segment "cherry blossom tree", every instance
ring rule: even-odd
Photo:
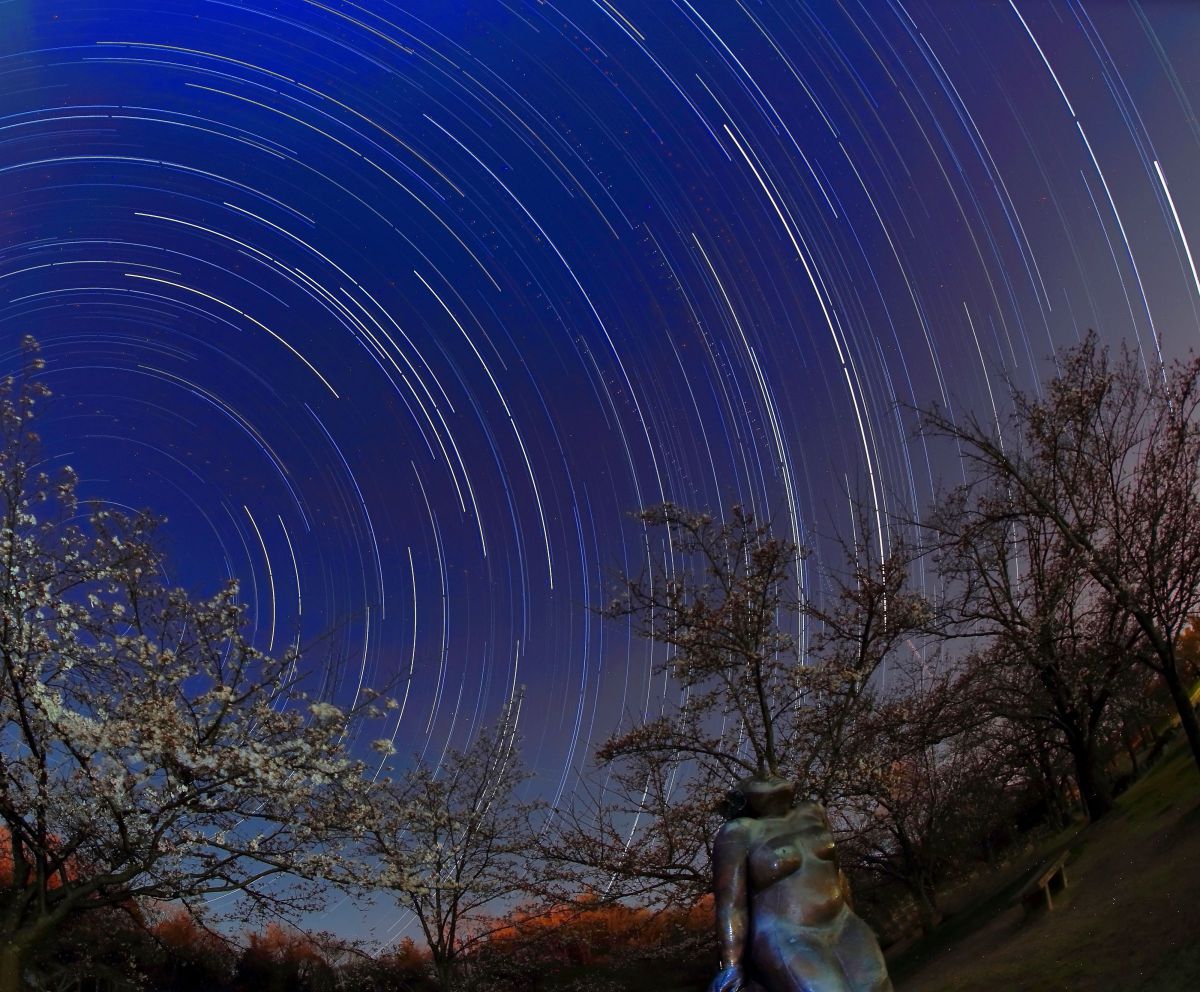
[[[650,568],[624,580],[606,615],[628,621],[634,633],[666,649],[660,670],[678,690],[679,703],[614,733],[598,750],[598,773],[556,817],[540,844],[548,876],[560,875],[555,897],[566,898],[571,882],[609,897],[691,904],[711,888],[712,841],[723,818],[722,797],[737,779],[751,774],[780,774],[797,782],[800,792],[832,804],[841,795],[865,743],[863,717],[873,711],[882,690],[881,669],[913,649],[933,620],[924,599],[908,588],[912,552],[899,543],[882,557],[872,533],[859,522],[856,538],[844,546],[845,568],[829,574],[823,606],[801,599],[796,575],[803,551],[742,508],[734,506],[723,520],[668,504],[643,511],[641,520],[667,537],[675,569]],[[801,624],[808,624],[808,645],[801,644]]]
[[[608,618],[627,621],[633,633],[666,650],[659,667],[679,691],[679,703],[648,719],[637,719],[611,735],[598,750],[599,769],[556,814],[551,829],[540,838],[540,854],[557,900],[600,893],[607,897],[690,904],[711,888],[711,845],[721,820],[720,799],[736,779],[758,772],[789,773],[791,719],[804,688],[796,683],[798,604],[795,569],[801,552],[741,507],[733,507],[723,521],[667,503],[641,512],[639,519],[672,550],[671,572],[649,562],[641,574],[623,579],[619,593],[605,611]]]
[[[470,987],[470,952],[498,926],[497,913],[507,899],[528,893],[535,804],[519,801],[517,791],[528,776],[521,761],[516,730],[517,703],[512,704],[496,723],[483,729],[464,750],[451,750],[435,765],[417,757],[397,780],[382,782],[374,798],[376,815],[365,842],[365,855],[379,866],[372,880],[373,887],[397,893],[399,903],[414,914],[429,949],[435,979],[442,992]]]
[[[1200,611],[1200,356],[1149,368],[1128,346],[1113,355],[1090,332],[1081,343],[1056,355],[1057,372],[1036,396],[1011,386],[1012,409],[1007,421],[985,422],[969,416],[958,420],[938,409],[923,412],[924,434],[951,439],[965,461],[969,488],[1010,493],[1021,513],[1046,520],[1085,573],[1129,619],[1139,635],[1131,654],[1157,675],[1171,696],[1196,763],[1200,768],[1200,728],[1177,645],[1192,616]]]
[[[195,597],[167,584],[153,517],[86,511],[77,502],[70,469],[53,479],[41,468],[37,436],[31,430],[37,402],[46,395],[35,343],[26,341],[24,371],[0,381],[0,789],[0,824],[6,870],[0,876],[0,992],[23,989],[27,961],[60,927],[84,915],[146,899],[195,901],[224,893],[242,893],[247,908],[289,909],[309,904],[318,888],[308,881],[338,876],[349,867],[338,854],[337,838],[359,827],[366,807],[361,767],[346,754],[343,743],[351,716],[324,700],[308,700],[301,688],[296,651],[272,657],[254,646],[235,583],[207,597]]]
[[[977,641],[986,637],[989,643],[969,656],[964,691],[970,693],[982,712],[1033,727],[1040,738],[1068,752],[1089,819],[1096,820],[1112,809],[1112,794],[1104,772],[1113,719],[1124,694],[1133,692],[1135,655],[1142,633],[1133,619],[1089,574],[1083,559],[1048,518],[1019,491],[975,486],[961,488],[941,500],[928,525],[938,533],[940,573],[949,590],[955,630]]]
[[[939,668],[938,639],[944,621],[926,597],[911,587],[911,570],[921,551],[894,533],[891,549],[883,555],[867,515],[859,513],[854,539],[843,544],[844,569],[829,575],[826,605],[809,602],[804,610],[811,628],[810,662],[792,676],[804,685],[803,733],[793,745],[801,762],[797,776],[811,795],[827,805],[838,803],[848,789],[856,789],[865,754],[874,752],[880,712],[901,713],[921,689],[930,741],[953,734],[963,718],[952,693],[929,693],[929,674]]]
[[[537,836],[538,882],[540,894],[547,902],[584,907],[599,899],[609,904],[626,899],[634,905],[691,906],[712,890],[711,864],[713,841],[723,820],[722,799],[734,778],[719,769],[664,756],[676,736],[663,733],[662,749],[643,749],[598,765],[581,778],[572,797],[555,811],[549,827]]]
[[[929,934],[942,919],[937,889],[953,869],[968,860],[1006,806],[1002,790],[997,788],[996,757],[970,732],[944,738],[939,717],[932,725],[920,711],[928,707],[938,710],[944,703],[937,698],[947,689],[944,684],[881,707],[868,721],[875,730],[844,800],[838,807],[835,825],[844,866],[900,884],[913,898],[922,932]]]

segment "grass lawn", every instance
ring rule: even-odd
[[[1200,777],[1181,741],[1143,778],[1118,800],[1117,809],[1092,828],[1055,839],[1071,852],[1067,865],[1068,889],[1054,895],[1054,911],[1039,910],[1029,915],[1012,901],[1030,872],[997,878],[991,893],[948,919],[933,937],[908,949],[891,964],[898,992],[1052,992],[1196,992],[1200,985]],[[1040,853],[1049,854],[1053,841]]]

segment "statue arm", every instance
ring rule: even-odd
[[[745,829],[733,821],[721,827],[714,848],[714,888],[717,937],[721,958],[721,968],[725,971],[741,965],[747,935],[749,914],[746,878],[748,845]]]

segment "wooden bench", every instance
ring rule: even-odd
[[[1047,864],[1035,878],[1029,882],[1021,892],[1019,897],[1027,912],[1031,911],[1044,900],[1047,910],[1053,910],[1052,890],[1059,891],[1068,887],[1065,866],[1068,856],[1065,850]]]

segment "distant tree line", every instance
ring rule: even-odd
[[[208,927],[205,920],[185,908],[167,905],[98,913],[76,919],[50,943],[46,957],[33,968],[35,987],[65,992],[352,992],[440,992],[448,986],[429,949],[406,937],[388,950],[369,949],[363,943],[276,923],[233,935]],[[663,988],[681,980],[704,985],[709,969],[706,953],[711,931],[711,907],[703,905],[690,911],[657,912],[594,900],[576,905],[513,911],[494,921],[489,939],[466,948],[455,960],[453,988],[508,992],[593,992],[613,988]]]
[[[964,468],[963,482],[939,492],[928,512],[897,519],[860,508],[837,564],[821,563],[741,506],[708,513],[666,504],[640,512],[650,549],[659,536],[672,550],[623,580],[604,614],[652,643],[675,700],[651,719],[633,715],[599,746],[593,771],[557,809],[526,801],[516,705],[439,764],[397,757],[388,738],[375,741],[385,769],[374,777],[345,747],[351,730],[385,719],[395,702],[366,692],[352,711],[305,692],[303,651],[264,652],[256,644],[235,584],[203,598],[169,586],[155,518],[81,506],[71,472],[45,472],[33,424],[44,390],[36,344],[27,342],[23,371],[0,382],[0,876],[0,991],[116,992],[120,988],[377,992],[652,989],[711,971],[711,849],[731,783],[750,773],[786,775],[829,809],[859,909],[887,935],[939,925],[944,886],[1038,830],[1109,813],[1115,796],[1180,726],[1200,766],[1200,734],[1191,700],[1200,660],[1200,422],[1200,359],[1146,368],[1131,351],[1108,352],[1092,336],[1057,356],[1056,374],[1034,395],[1012,386],[1006,416],[985,421],[920,410],[919,432],[952,445]],[[337,890],[390,895],[416,924],[420,936],[385,952],[286,925]],[[245,936],[205,911],[215,896],[235,898]]]

